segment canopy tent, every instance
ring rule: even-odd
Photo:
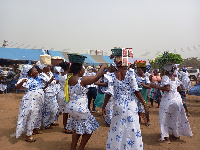
[[[88,65],[95,66],[102,64],[94,60],[91,56],[92,55],[86,54],[81,54],[87,57],[85,60],[85,61]]]
[[[91,55],[92,58],[97,62],[103,64],[108,63],[103,59],[102,55]]]
[[[48,50],[50,56],[52,57],[57,56],[61,56],[59,57],[65,58],[62,53],[63,52],[59,51]]]
[[[27,63],[31,61],[35,62],[40,60],[40,55],[43,55],[44,53],[44,51],[40,49],[28,49],[12,48],[8,48],[0,47],[0,64],[3,65],[17,64],[18,62],[18,64],[23,63]]]
[[[114,62],[114,59],[110,59],[110,56],[102,56],[102,57],[106,62],[110,64]]]

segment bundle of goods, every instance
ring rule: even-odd
[[[64,58],[63,58],[59,56],[55,56],[51,58],[51,64],[54,66],[58,66],[59,64],[60,63],[64,61]]]
[[[140,60],[136,60],[135,62],[136,66],[141,68],[142,67],[146,67],[146,61]]]

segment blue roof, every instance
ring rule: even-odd
[[[61,58],[65,58],[62,53],[63,52],[59,51],[48,50],[51,57],[58,56],[63,57]]]
[[[110,64],[114,62],[114,59],[110,59],[110,56],[102,56],[105,61]]]
[[[5,59],[20,60],[28,60],[39,61],[40,59],[40,55],[43,55],[44,54],[42,50],[40,49],[28,49],[12,48],[8,48],[0,47],[0,59]]]
[[[85,61],[88,65],[92,65],[97,66],[95,65],[100,65],[102,63],[99,63],[92,58],[89,54],[82,54],[82,55],[87,57],[85,60]]]

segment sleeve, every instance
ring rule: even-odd
[[[104,92],[105,94],[114,95],[114,87],[112,74],[106,74],[104,75],[106,82],[107,80],[108,86],[107,88]]]
[[[24,90],[25,89],[29,89],[29,85],[27,84],[28,82],[29,81],[25,82],[24,82],[22,86]],[[16,86],[21,83],[23,79],[27,79],[26,78],[23,78],[19,79],[15,86]]]
[[[150,81],[148,76],[146,76],[146,84],[150,84]]]
[[[134,70],[128,70],[130,75],[129,78],[130,85],[131,89],[132,92],[139,91],[138,85],[136,79],[135,75]]]
[[[168,76],[163,76],[161,81],[161,85],[164,87],[166,85],[170,85],[170,80]]]
[[[179,87],[182,83],[176,76],[177,87],[178,85]]]

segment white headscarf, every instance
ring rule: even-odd
[[[28,77],[28,71],[34,66],[27,64],[25,64],[22,68],[21,70],[19,79]]]
[[[37,66],[41,69],[42,69],[48,66],[49,65],[41,64],[43,63],[38,63]]]

